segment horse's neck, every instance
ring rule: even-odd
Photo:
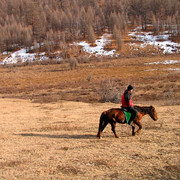
[[[143,116],[150,113],[150,107],[145,107],[135,106],[135,109],[139,112],[140,112],[142,116]]]

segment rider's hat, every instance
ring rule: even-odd
[[[133,86],[131,85],[129,85],[127,89],[129,91],[133,89]]]

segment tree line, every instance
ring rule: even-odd
[[[167,30],[173,35],[177,36],[180,40],[180,0],[42,0],[0,0],[0,52],[16,50],[21,47],[26,47],[29,51],[33,45],[33,44],[38,43],[40,49],[42,44],[47,51],[52,51],[58,48],[62,48],[67,42],[71,42],[79,40],[86,39],[90,42],[94,42],[96,34],[101,34],[106,30],[112,33],[117,43],[121,40],[121,36],[125,34],[131,26],[137,25],[141,25],[144,30],[146,30],[148,24],[152,24],[152,30],[156,33]]]

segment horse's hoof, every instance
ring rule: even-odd
[[[136,134],[137,133],[133,133],[132,136],[135,136]]]
[[[119,138],[119,136],[114,136],[117,138]]]
[[[98,135],[97,134],[97,138],[101,139],[102,137]]]

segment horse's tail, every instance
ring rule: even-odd
[[[97,137],[101,138],[101,134],[104,128],[103,127],[105,123],[106,117],[106,112],[103,112],[100,117],[99,123],[99,127],[97,135]]]

